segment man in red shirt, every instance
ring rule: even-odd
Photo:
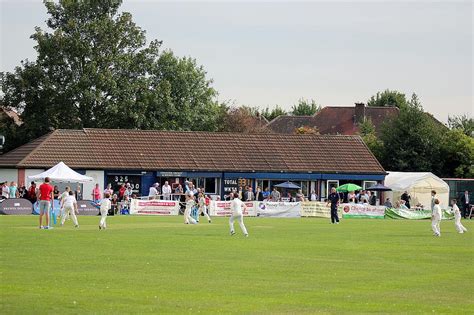
[[[40,229],[50,229],[49,224],[49,212],[51,205],[51,201],[53,198],[53,186],[49,184],[50,180],[49,177],[46,177],[43,184],[41,184],[38,191],[39,207],[40,214],[39,221],[39,225]],[[42,226],[43,217],[44,213],[46,216],[46,226]]]

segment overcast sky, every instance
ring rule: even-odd
[[[230,100],[238,104],[263,107],[279,104],[288,109],[300,98],[314,99],[321,105],[351,105],[356,102],[365,102],[379,90],[395,89],[410,95],[413,91],[418,94],[425,109],[444,122],[450,114],[474,114],[473,89],[473,6],[471,1],[447,1],[443,2],[423,1],[388,2],[384,1],[328,1],[286,2],[278,1],[256,2],[199,2],[125,1],[120,10],[131,12],[136,23],[147,31],[147,38],[164,40],[164,48],[171,48],[177,55],[194,57],[204,67],[219,93],[219,101]],[[46,11],[41,1],[1,0],[1,71],[10,71],[23,59],[35,60],[34,42],[29,37],[37,25],[45,29]]]

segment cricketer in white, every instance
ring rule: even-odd
[[[111,202],[109,198],[110,197],[109,193],[106,193],[103,199],[101,200],[100,205],[100,210],[101,218],[99,224],[99,230],[102,229],[106,229],[106,221],[108,212],[111,207]]]
[[[232,213],[230,219],[229,218],[230,231],[231,235],[235,235],[234,225],[234,221],[237,220],[243,233],[246,237],[248,237],[248,233],[243,221],[243,213],[246,209],[246,207],[244,203],[239,199],[239,194],[237,193],[233,193],[233,198],[231,202],[231,209]]]
[[[441,209],[439,205],[439,201],[438,199],[434,199],[434,205],[432,209],[432,229],[434,233],[434,235],[439,237],[440,235],[440,225],[442,213],[441,214]]]
[[[461,214],[459,209],[456,203],[456,199],[453,199],[452,202],[452,209],[454,213],[454,221],[456,229],[458,233],[462,233],[467,232],[467,229],[462,225],[461,220]]]

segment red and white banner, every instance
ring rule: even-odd
[[[231,202],[232,201],[211,201],[210,206],[210,215],[213,216],[230,216],[232,212],[230,208]],[[243,212],[244,216],[256,216],[256,203],[254,202],[250,201],[248,202],[244,202],[245,205],[247,209]]]
[[[178,201],[166,200],[146,200],[132,199],[130,206],[130,214],[149,215],[178,215],[180,206]]]

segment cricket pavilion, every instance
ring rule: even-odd
[[[150,186],[156,182],[162,184],[167,180],[173,188],[187,180],[193,180],[199,187],[203,187],[207,194],[223,196],[232,189],[247,185],[257,187],[272,189],[274,185],[290,180],[301,187],[306,197],[314,190],[318,195],[320,200],[324,200],[331,188],[346,183],[355,183],[365,188],[384,181],[386,172],[359,136],[302,134],[255,134],[137,130],[111,129],[84,129],[80,130],[58,129],[5,154],[0,156],[0,181],[14,181],[21,185],[28,185],[27,180],[28,176],[36,175],[62,161],[78,172],[94,178],[96,183],[84,184],[83,190],[85,198],[90,195],[94,184],[98,183],[102,190],[109,182],[116,192],[122,183],[130,183],[136,195],[147,195]]]

